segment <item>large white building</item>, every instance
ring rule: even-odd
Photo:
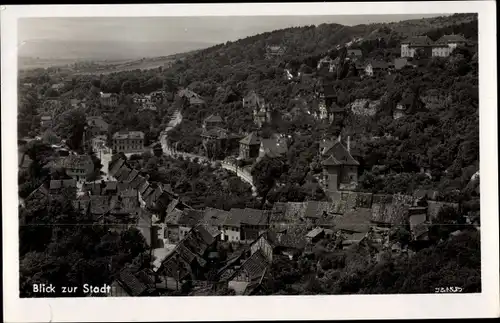
[[[453,35],[445,35],[435,42],[432,41],[429,37],[425,36],[419,36],[411,37],[405,40],[401,44],[401,57],[414,57],[418,51],[422,51],[426,56],[433,57],[448,57],[453,51],[453,50],[459,46],[466,45],[468,41],[461,35],[451,34]]]
[[[121,153],[119,152],[128,153],[142,153],[144,150],[144,133],[139,131],[123,131],[113,134],[113,153]]]

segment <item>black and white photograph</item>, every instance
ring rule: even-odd
[[[10,123],[2,134],[2,151],[9,155],[9,168],[2,157],[2,186],[12,199],[3,198],[4,237],[4,246],[17,241],[10,254],[16,261],[9,275],[17,302],[50,300],[50,320],[58,321],[51,301],[75,298],[69,307],[94,298],[103,309],[110,300],[150,302],[175,300],[195,306],[192,300],[218,299],[218,311],[231,304],[234,319],[247,299],[264,305],[276,297],[286,309],[287,300],[341,295],[462,297],[488,294],[488,313],[498,313],[498,273],[485,272],[485,240],[491,245],[491,269],[498,268],[498,206],[496,104],[496,72],[495,41],[480,23],[493,20],[469,2],[470,11],[390,11],[391,2],[371,13],[362,10],[341,14],[333,2],[327,10],[278,12],[287,4],[274,4],[276,15],[251,13],[267,4],[234,4],[228,15],[185,14],[186,4],[173,14],[174,5],[143,5],[154,9],[143,15],[131,5],[116,11],[111,4],[90,16],[92,5],[74,6],[22,16],[22,9],[5,6],[2,12],[2,71],[7,63],[17,76],[7,105],[2,99],[2,125]],[[9,32],[15,48],[4,47],[5,19],[10,10],[16,10],[15,28]],[[480,82],[480,74],[489,69],[488,78]],[[483,12],[495,6],[483,1]],[[245,319],[257,308],[245,310]],[[128,311],[122,304],[116,311]]]

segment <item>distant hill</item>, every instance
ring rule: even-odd
[[[76,60],[80,59],[87,60],[127,60],[171,55],[209,47],[215,44],[211,43],[183,41],[161,42],[150,42],[132,41],[128,42],[108,41],[70,41],[44,40],[42,41],[27,41],[19,48],[19,56],[24,58],[28,57],[32,58],[56,60]]]

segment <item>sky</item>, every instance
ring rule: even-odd
[[[66,41],[88,41],[151,42],[184,41],[216,44],[231,41],[261,33],[294,26],[317,25],[324,23],[337,23],[345,25],[352,25],[385,22],[396,22],[402,20],[425,18],[439,16],[440,14],[405,15],[399,15],[315,16],[268,16],[184,17],[95,17],[49,18],[24,18],[19,20],[18,30],[19,42],[47,40]]]

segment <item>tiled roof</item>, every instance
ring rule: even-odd
[[[411,46],[429,46],[433,44],[432,40],[429,37],[425,36],[413,36],[415,37],[410,37],[407,39],[401,42],[401,44],[408,44]]]
[[[325,230],[319,227],[316,228],[307,233],[306,237],[310,238],[314,238],[316,237],[324,231]]]
[[[360,208],[371,208],[372,206],[373,193],[366,193],[356,192],[356,202],[355,207]]]
[[[52,191],[54,189],[67,188],[76,188],[76,180],[72,179],[67,179],[63,180],[51,180],[49,186],[49,187]]]
[[[180,226],[181,225],[191,227],[196,225],[202,221],[203,217],[203,211],[199,210],[195,210],[187,209],[189,210],[184,210],[178,222]]]
[[[285,215],[287,204],[288,203],[280,202],[276,202],[273,206],[272,210],[270,210],[269,217],[269,221],[272,223],[282,222],[286,220]]]
[[[370,227],[370,222],[372,210],[364,208],[360,208],[353,210],[347,211],[343,216],[338,219],[336,229],[341,230],[351,231],[363,233],[361,232],[368,232]]]
[[[116,159],[110,163],[109,167],[109,171],[110,175],[114,177],[123,165],[125,162],[126,161],[122,158],[118,158]]]
[[[260,249],[259,249],[254,253],[242,264],[241,269],[247,273],[250,280],[251,281],[259,280],[265,272],[267,267],[269,266],[267,259]]]
[[[384,61],[372,60],[374,61],[370,61],[367,65],[371,65],[373,69],[387,69],[388,67],[388,63]]]
[[[312,201],[308,201],[310,202],[306,202],[306,206],[304,214],[304,218],[315,218],[317,219],[322,217],[323,213],[327,213],[330,207],[330,203],[328,202]]]
[[[206,122],[221,122],[223,121],[221,117],[219,115],[215,115],[213,114],[211,115],[204,120]]]
[[[267,214],[262,210],[247,208],[243,209],[243,214],[241,220],[242,223],[250,225],[263,225],[267,223]]]
[[[132,169],[125,165],[123,165],[114,176],[117,180],[121,182],[125,182],[129,175],[132,170]]]
[[[414,197],[418,199],[421,199],[426,198],[430,200],[434,200],[438,197],[439,193],[440,192],[430,190],[418,189],[414,191],[413,196]]]
[[[70,155],[66,157],[65,157],[63,162],[63,166],[66,168],[85,168],[93,164],[91,157],[87,155]]]
[[[119,280],[126,289],[130,292],[132,296],[138,296],[145,292],[147,290],[147,286],[142,282],[128,269],[125,269],[120,272],[119,276]]]
[[[247,145],[260,145],[261,141],[257,134],[253,133],[250,133],[250,134],[241,140],[240,139],[240,143]]]
[[[359,243],[362,239],[366,237],[366,233],[364,232],[362,233],[354,233],[346,236],[345,242],[346,244]]]
[[[101,195],[102,188],[101,183],[97,183],[93,182],[95,183],[84,183],[82,187],[82,191],[86,192],[90,192],[91,195]]]
[[[166,213],[165,221],[163,221],[167,224],[175,224],[175,225],[179,224],[179,220],[183,213],[181,210],[175,209]]]
[[[115,214],[125,214],[132,215],[137,214],[140,209],[139,204],[138,198],[135,196],[125,196],[127,197],[112,196],[110,200],[110,213]]]
[[[409,207],[413,202],[411,197],[396,195],[392,196],[392,199],[384,198],[380,198],[375,194],[372,206],[372,212],[371,221],[378,223],[383,223],[396,225],[404,223],[407,216]],[[389,203],[382,203],[387,202]]]
[[[105,191],[113,191],[117,190],[117,182],[115,181],[109,181],[105,182],[104,192]]]
[[[124,181],[126,181],[130,182],[134,180],[132,179],[136,179],[134,178],[140,173],[136,170],[134,169],[129,173],[129,177]]]
[[[276,242],[275,242],[278,246],[288,248],[303,249],[306,244],[306,239],[307,229],[305,225],[301,224],[297,224],[295,225],[289,225],[284,233],[278,233],[277,235]]]
[[[109,98],[114,96],[118,96],[114,93],[101,93],[101,98]]]
[[[239,227],[243,218],[244,213],[244,209],[234,208],[232,208],[229,212],[229,214],[224,222],[224,225],[231,226],[237,226]]]
[[[339,141],[335,141],[335,142],[325,147],[322,152],[322,156],[330,156],[324,161],[325,165],[349,165],[358,166],[359,164],[351,155],[347,149]]]
[[[223,210],[212,208],[206,208],[204,212],[203,222],[214,226],[222,226],[223,224],[226,220],[230,213],[230,212]]]
[[[199,236],[206,245],[202,247],[204,248],[199,252],[200,255],[204,253],[206,248],[206,247],[210,245],[214,242],[216,238],[221,232],[216,228],[212,226],[202,224],[194,227],[192,233],[193,235],[196,234]]]
[[[203,128],[201,135],[203,137],[214,137],[220,139],[224,139],[228,137],[228,131],[225,129],[217,127],[215,127],[208,130],[204,129]]]
[[[362,51],[359,49],[348,49],[347,52],[347,56],[355,55],[356,56],[362,56]]]
[[[124,139],[144,139],[144,133],[140,131],[119,131],[121,132],[117,132],[113,135],[113,139],[123,140]]]
[[[467,42],[467,40],[461,35],[453,34],[451,35],[445,35],[438,39],[435,44],[446,44],[450,43]]]
[[[397,70],[399,70],[408,65],[408,61],[407,58],[396,58],[394,61],[394,68]]]
[[[373,197],[372,203],[375,204],[388,204],[392,203],[393,199],[393,197],[392,195],[384,194],[374,194]]]
[[[109,125],[107,122],[106,123],[102,117],[97,117],[93,116],[91,117],[87,117],[87,125],[90,126],[94,126],[98,127],[103,131],[107,131],[109,127]]]
[[[92,214],[97,216],[101,215],[105,213],[109,210],[110,206],[110,204],[109,197],[105,196],[91,196],[90,199],[90,206],[91,212]]]
[[[244,105],[250,105],[254,107],[255,108],[263,106],[265,103],[264,99],[258,95],[255,91],[251,91],[248,95],[243,98]]]
[[[129,186],[132,188],[137,189],[138,189],[144,185],[147,181],[143,176],[139,175],[138,175],[131,181]]]
[[[144,238],[148,246],[151,246],[152,239],[151,238],[152,216],[152,214],[147,211],[143,209],[140,209],[138,219],[137,228]]]

